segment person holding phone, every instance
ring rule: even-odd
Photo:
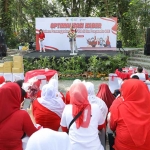
[[[0,150],[22,150],[22,140],[21,140],[24,136],[25,134],[30,137],[33,133],[37,131],[36,127],[34,125],[31,120],[29,115],[28,115],[27,111],[23,110],[20,110],[21,98],[21,91],[19,85],[15,83],[10,82],[5,84],[0,88],[0,131]]]

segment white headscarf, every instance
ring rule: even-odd
[[[52,85],[48,84],[47,84],[43,86],[41,94],[41,98],[39,98],[37,99],[39,103],[48,109],[52,111],[58,115],[60,117],[62,116],[62,112],[63,112],[65,105],[65,104],[62,99],[61,97],[57,96],[56,91],[56,90]]]
[[[79,79],[75,79],[72,84],[83,82]]]
[[[38,131],[33,134],[32,135],[29,139],[28,143],[27,144],[26,150],[72,150],[69,138],[67,134],[68,133],[62,132],[57,132],[50,129],[44,128]]]
[[[108,109],[104,101],[96,96],[95,93],[94,84],[90,82],[84,82],[85,85],[88,92],[88,99],[90,103],[90,104],[94,104],[94,103],[98,105],[102,113],[104,118],[106,118],[106,117],[108,110]]]
[[[58,80],[54,79],[50,79],[48,84],[52,85],[55,89],[55,91],[58,96],[63,97],[62,95],[58,90]]]

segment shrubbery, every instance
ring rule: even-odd
[[[62,78],[68,79],[73,78],[89,78],[100,79],[100,78],[108,76],[108,74],[114,72],[116,68],[120,68],[126,66],[127,62],[127,56],[126,56],[119,54],[120,55],[112,56],[105,56],[101,58],[95,55],[87,59],[84,55],[71,57],[66,57],[55,58],[54,56],[52,57],[42,57],[42,55],[39,59],[31,58],[27,59],[29,58],[24,59],[24,64],[25,72],[36,69],[42,69],[47,68],[57,70],[59,73],[59,77]]]

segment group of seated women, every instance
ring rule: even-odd
[[[58,81],[54,79],[50,79],[48,83],[42,87],[41,92],[38,85],[40,85],[38,81],[32,84],[26,91],[23,89],[21,81],[10,82],[1,81],[0,93],[0,150],[55,150],[106,150],[106,138],[104,142],[100,136],[104,130],[104,138],[108,137],[110,148],[110,150],[149,150],[150,146],[150,94],[146,85],[141,81],[137,79],[130,79],[126,80],[122,83],[121,88],[112,93],[111,93],[107,84],[105,83],[100,84],[100,85],[96,95],[95,92],[94,83],[78,80],[74,81],[66,93],[66,96],[58,90]],[[31,105],[27,110],[21,109],[23,104],[22,99],[30,97]],[[23,140],[27,136],[29,139],[25,147],[23,147]]]

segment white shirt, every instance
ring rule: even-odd
[[[101,144],[98,134],[98,125],[102,125],[104,123],[105,119],[104,117],[103,119],[103,115],[97,104],[91,104],[91,118],[90,123],[88,128],[79,127],[81,128],[77,129],[76,127],[76,123],[74,122],[71,126],[69,132],[69,137],[71,142],[72,148],[72,150],[104,150],[103,146]],[[61,126],[66,127],[68,128],[70,123],[71,122],[73,118],[72,113],[72,105],[66,105],[62,115],[61,122]]]
[[[25,150],[72,150],[69,138],[67,134],[68,133],[61,132],[57,132],[50,129],[44,128],[42,129],[41,129],[31,135],[28,141],[27,146]]]
[[[140,80],[145,81],[146,81],[146,78],[144,73],[137,73],[133,74],[129,77],[132,78],[132,76],[137,75],[138,76]]]

